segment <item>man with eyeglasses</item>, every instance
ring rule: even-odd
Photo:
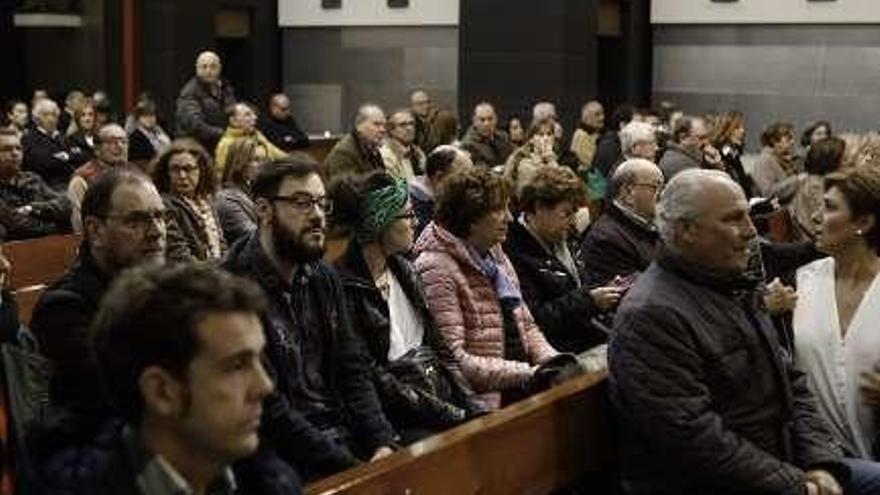
[[[79,257],[72,268],[42,295],[33,312],[31,327],[38,341],[42,353],[52,362],[54,370],[50,391],[50,402],[81,416],[102,417],[106,412],[107,402],[99,386],[99,377],[88,340],[88,329],[98,309],[101,300],[116,277],[127,268],[148,263],[161,263],[165,261],[166,212],[159,194],[150,179],[135,169],[116,167],[102,174],[91,184],[82,202],[83,236]]]
[[[683,116],[675,122],[671,142],[667,144],[667,148],[658,164],[667,182],[678,173],[684,170],[692,168],[711,168],[718,169],[722,168],[720,153],[710,143],[710,129],[705,119],[697,116]]]
[[[586,285],[592,287],[610,284],[626,286],[633,280],[631,276],[645,270],[653,259],[658,236],[654,221],[655,207],[664,182],[662,172],[652,161],[642,158],[631,158],[618,166],[612,178],[612,187],[616,192],[613,200],[586,235],[581,246],[581,258],[587,273]]]
[[[75,171],[68,185],[67,193],[72,205],[71,224],[76,232],[82,232],[81,206],[83,199],[90,183],[94,181],[97,176],[113,167],[122,166],[128,164],[128,139],[125,130],[117,124],[108,124],[101,127],[96,134],[95,151],[93,159],[80,167]]]
[[[406,109],[401,109],[394,112],[389,119],[387,127],[388,137],[379,150],[385,164],[386,171],[394,177],[406,179],[408,181],[412,180],[415,176],[423,173],[425,168],[426,155],[416,144],[416,120],[412,112]]]
[[[269,306],[264,323],[270,372],[274,375],[277,390],[267,399],[261,438],[308,480],[346,469],[361,461],[381,458],[391,453],[396,437],[382,410],[366,366],[366,356],[354,339],[337,274],[323,260],[326,219],[331,210],[316,162],[304,155],[296,155],[285,161],[268,163],[263,166],[251,186],[258,217],[258,230],[232,247],[223,266],[233,273],[255,280],[267,293]]]

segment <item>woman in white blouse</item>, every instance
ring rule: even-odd
[[[818,406],[848,457],[864,459],[876,458],[878,451],[876,445],[878,431],[877,398],[880,394],[880,380],[876,374],[880,361],[880,259],[880,167],[865,166],[827,176],[821,222],[816,243],[819,250],[831,256],[802,267],[797,274],[798,300],[794,313],[794,323],[796,358],[801,369],[805,371],[818,402]]]
[[[421,283],[406,255],[413,243],[413,215],[406,182],[380,171],[362,176],[343,177],[331,184],[329,194],[333,207],[331,219],[335,227],[345,229],[351,237],[347,252],[335,263],[341,277],[354,328],[369,356],[370,371],[386,414],[406,444],[458,424],[483,410],[461,371],[460,366],[442,339],[426,302]]]

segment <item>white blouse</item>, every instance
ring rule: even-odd
[[[393,273],[389,269],[389,293],[388,300],[390,319],[390,343],[388,357],[389,361],[394,361],[412,349],[422,345],[424,334],[424,328],[416,310]]]
[[[825,258],[806,265],[797,271],[798,300],[794,313],[793,322],[797,364],[807,375],[812,390],[818,401],[819,408],[836,438],[852,456],[871,459],[871,448],[876,432],[874,409],[865,402],[860,391],[861,373],[873,370],[880,359],[880,275],[874,278],[853,316],[845,336],[842,336],[837,308],[835,285],[835,264],[833,258]]]

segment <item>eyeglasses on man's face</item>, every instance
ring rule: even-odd
[[[172,219],[172,214],[170,210],[164,209],[152,210],[133,211],[122,214],[109,214],[105,216],[106,219],[117,220],[125,227],[136,230],[144,230],[158,222],[164,225]]]
[[[268,199],[274,201],[287,203],[297,211],[305,213],[310,211],[315,207],[327,214],[331,214],[333,210],[333,203],[325,196],[320,196],[316,197],[306,193],[298,193],[287,196],[274,196]]]

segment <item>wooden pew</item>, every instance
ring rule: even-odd
[[[614,451],[608,428],[605,403],[606,390],[604,373],[595,373],[575,378],[550,390],[504,409],[412,445],[382,460],[362,465],[313,483],[306,487],[307,495],[338,495],[347,494],[370,495],[457,495],[474,494],[509,495],[547,494],[570,486],[590,473],[609,473],[614,463]]]
[[[39,297],[48,286],[66,272],[76,257],[81,238],[79,234],[49,236],[21,241],[13,241],[4,244],[4,252],[12,266],[10,286],[18,304],[20,321],[25,325],[29,324],[32,311]]]
[[[324,159],[332,148],[343,136],[332,136],[326,137],[322,135],[313,136],[309,135],[310,143],[308,147],[303,150],[314,158],[317,162],[322,163]]]

